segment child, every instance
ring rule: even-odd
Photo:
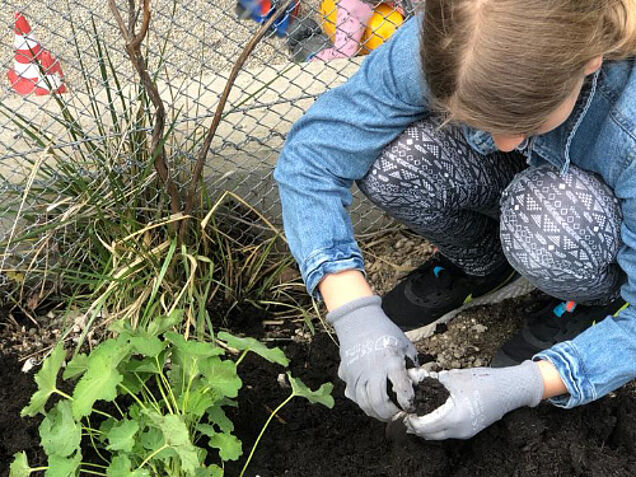
[[[369,415],[384,420],[403,416],[410,431],[428,439],[469,438],[516,407],[537,405],[543,398],[568,409],[598,399],[636,377],[636,310],[627,303],[636,300],[636,0],[426,0],[422,13],[405,24],[390,41],[374,51],[348,83],[323,95],[290,132],[276,169],[287,237],[310,293],[324,300],[340,342],[340,376],[346,383],[346,394]],[[446,404],[425,417],[412,415],[413,385],[430,374],[421,369],[406,370],[405,359],[416,360],[415,348],[403,332],[420,329],[425,336],[444,318],[480,296],[481,303],[497,301],[519,275],[554,299],[551,305],[529,317],[521,332],[498,352],[493,367],[445,371],[434,374],[451,392]],[[363,262],[345,209],[351,204],[350,188],[354,181],[373,202],[435,244],[439,251],[382,299],[373,295],[363,275]],[[402,413],[387,396],[387,378],[396,394]]]

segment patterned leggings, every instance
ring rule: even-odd
[[[435,244],[443,255],[470,274],[484,275],[494,270],[506,260],[531,283],[551,296],[590,304],[607,302],[617,297],[625,276],[616,263],[616,256],[621,245],[620,230],[622,216],[619,204],[612,191],[598,176],[575,167],[563,176],[550,166],[525,169],[525,159],[520,153],[481,155],[470,148],[459,129],[449,127],[439,130],[435,121],[430,118],[413,124],[385,149],[364,178],[357,182],[359,187],[370,200],[392,216]]]

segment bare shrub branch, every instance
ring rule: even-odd
[[[154,166],[169,195],[171,214],[181,213],[181,198],[178,190],[172,180],[166,161],[163,137],[166,117],[165,109],[156,85],[148,73],[145,59],[141,51],[141,45],[147,34],[151,17],[150,0],[143,0],[143,17],[141,27],[138,33],[135,33],[135,24],[137,19],[136,4],[135,0],[128,0],[128,25],[126,25],[116,5],[114,0],[108,0],[109,7],[115,18],[125,41],[125,48],[132,63],[139,76],[146,91],[155,109],[155,118],[151,143],[152,155],[154,162]],[[173,225],[172,230],[176,230]]]
[[[186,218],[192,211],[204,163],[221,120],[223,111],[227,102],[230,93],[236,79],[245,62],[256,46],[266,34],[269,29],[287,10],[294,0],[286,0],[262,26],[257,31],[243,50],[235,63],[226,83],[224,90],[219,100],[210,128],[202,146],[198,154],[193,172],[192,181],[187,196],[184,211]],[[180,238],[184,238],[188,220],[184,220],[181,225]]]

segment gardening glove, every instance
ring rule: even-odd
[[[387,380],[390,381],[398,402],[403,410],[411,410],[414,396],[413,386],[406,369],[406,357],[417,365],[417,352],[412,343],[398,327],[387,317],[381,307],[381,297],[371,296],[354,300],[338,308],[327,315],[327,319],[334,327],[340,343],[340,355],[341,361],[338,372],[339,377],[346,383],[345,396],[357,403],[366,414],[380,420],[387,421],[400,411],[387,394]]]
[[[414,414],[407,414],[404,421],[408,431],[428,440],[463,439],[471,438],[482,430],[503,417],[506,413],[523,406],[535,407],[540,403],[543,392],[543,379],[537,364],[531,361],[525,361],[519,365],[501,368],[487,368],[457,369],[438,373],[428,372],[421,368],[415,368],[408,371],[410,378],[416,383],[427,377],[438,379],[449,390],[450,396],[443,405],[425,416],[419,417]]]

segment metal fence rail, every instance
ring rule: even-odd
[[[11,239],[24,234],[58,208],[52,206],[69,200],[73,192],[59,185],[68,171],[58,169],[66,161],[73,164],[73,170],[86,176],[86,183],[100,186],[106,172],[85,154],[105,149],[111,158],[133,134],[148,135],[152,125],[139,119],[151,105],[144,102],[115,21],[104,0],[0,0],[0,20],[0,188],[0,243],[4,243],[0,276],[7,283],[7,274],[34,266],[30,261],[46,259],[33,251],[44,246],[45,237],[36,235],[16,246]],[[203,172],[208,191],[234,191],[276,223],[280,223],[278,199],[272,176],[273,166],[289,128],[322,92],[343,82],[358,68],[360,57],[322,62],[293,62],[286,38],[271,33],[258,45],[238,77]],[[187,186],[194,156],[211,119],[229,73],[241,50],[260,25],[251,19],[238,19],[235,0],[152,0],[153,21],[146,45],[149,70],[155,73],[171,127],[171,139],[166,143],[168,158],[176,170],[173,178],[180,187]],[[60,62],[67,91],[58,95],[21,95],[12,89],[6,73],[15,69],[16,47],[21,46],[14,33],[15,12],[22,12],[33,30],[31,35]],[[370,209],[358,196],[352,211],[357,230],[365,231],[375,228],[382,216]],[[319,24],[325,21],[319,0],[302,0],[300,14],[289,29],[310,17]],[[143,167],[128,148],[123,159],[110,164],[118,173],[130,175],[131,182]]]

